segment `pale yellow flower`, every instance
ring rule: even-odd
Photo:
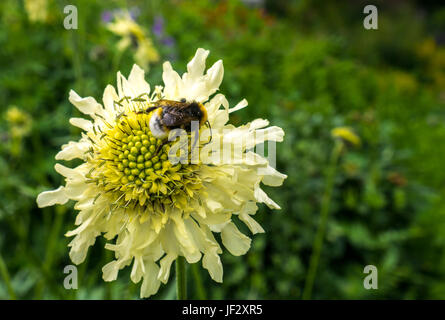
[[[30,132],[32,124],[32,119],[29,114],[22,110],[16,106],[10,106],[6,112],[5,118],[8,123],[10,127],[10,132],[13,137],[22,137],[26,136]]]
[[[272,186],[280,186],[286,177],[270,166],[267,159],[249,150],[266,141],[282,141],[285,132],[279,127],[268,127],[268,120],[258,119],[239,127],[228,124],[229,114],[246,106],[246,99],[232,109],[223,94],[215,94],[223,79],[223,65],[220,59],[204,75],[206,59],[210,51],[198,49],[182,77],[175,72],[169,62],[165,62],[163,75],[164,87],[157,86],[152,94],[150,86],[144,79],[144,71],[135,64],[127,80],[119,71],[117,78],[117,92],[111,84],[106,87],[103,97],[103,106],[92,97],[82,98],[71,90],[69,100],[82,112],[93,119],[73,118],[69,122],[84,131],[80,140],[67,143],[56,156],[57,160],[83,159],[84,163],[73,169],[60,164],[55,165],[55,170],[66,178],[66,185],[40,194],[37,199],[39,207],[64,204],[71,199],[76,201],[75,209],[79,211],[76,221],[77,228],[66,235],[75,237],[70,244],[70,256],[75,265],[83,262],[89,248],[102,233],[109,242],[104,248],[114,251],[115,259],[103,267],[104,281],[116,280],[120,269],[132,264],[131,280],[136,283],[143,279],[140,296],[147,297],[156,293],[161,283],[168,282],[171,264],[179,256],[184,256],[188,263],[201,262],[214,281],[223,282],[223,267],[219,257],[223,250],[212,234],[220,233],[223,246],[235,256],[244,255],[250,248],[251,239],[239,231],[234,221],[238,220],[244,223],[253,234],[265,231],[252,217],[258,209],[257,203],[264,203],[273,210],[281,208],[261,189],[261,183]],[[174,142],[167,142],[154,138],[149,129],[150,114],[142,112],[161,96],[165,99],[196,101],[204,104],[212,130],[212,142],[201,145],[199,162],[195,164],[171,164],[167,159],[167,153]],[[242,154],[231,157],[214,157],[222,149],[241,150]]]
[[[33,22],[45,22],[47,21],[49,17],[48,0],[25,0],[24,4],[26,12],[27,12],[29,20]]]
[[[136,63],[147,69],[150,63],[153,63],[159,61],[159,55],[151,39],[148,35],[148,32],[133,20],[128,12],[124,12],[116,15],[114,22],[108,24],[108,29],[115,34],[120,36],[123,38],[118,42],[117,46],[119,50],[124,51],[132,45],[136,47],[134,57]]]
[[[342,139],[344,141],[354,146],[360,146],[361,142],[360,138],[353,131],[353,130],[347,127],[337,127],[332,130],[331,133],[333,137]]]

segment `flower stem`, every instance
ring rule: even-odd
[[[179,256],[176,260],[176,274],[177,296],[177,300],[183,300],[187,299],[186,277],[186,267],[185,258],[181,256]]]
[[[337,141],[332,151],[326,179],[326,188],[322,199],[320,221],[314,241],[308,272],[306,279],[302,298],[305,300],[310,300],[317,270],[322,250],[323,242],[330,211],[330,206],[332,198],[332,193],[334,186],[335,177],[337,168],[337,163],[343,147],[343,143],[341,141]]]
[[[55,258],[59,235],[61,228],[63,223],[64,215],[67,209],[64,207],[56,207],[52,223],[50,227],[47,245],[45,250],[46,254],[45,258],[41,267],[41,273],[51,274],[53,267]],[[42,278],[38,283],[36,287],[36,296],[41,299],[41,297],[45,288],[45,280],[42,276]]]
[[[5,262],[4,261],[3,257],[0,252],[0,274],[2,277],[6,285],[11,300],[16,300],[16,296],[12,286],[8,270]]]
[[[196,293],[199,300],[206,300],[206,294],[202,281],[201,277],[198,263],[191,264],[193,276],[196,288]]]

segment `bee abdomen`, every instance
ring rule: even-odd
[[[152,115],[149,122],[149,126],[152,133],[155,138],[162,139],[166,138],[168,135],[168,130],[166,126],[162,124],[160,113],[162,113],[162,109],[157,109]]]

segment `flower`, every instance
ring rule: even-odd
[[[187,66],[187,72],[180,77],[168,61],[163,64],[163,87],[157,85],[152,93],[150,86],[144,79],[144,71],[134,64],[128,79],[117,73],[117,91],[110,84],[104,91],[102,107],[93,97],[82,98],[71,90],[69,100],[83,113],[91,117],[92,121],[81,118],[70,118],[70,123],[84,131],[80,140],[67,143],[56,156],[56,160],[82,159],[84,163],[73,169],[56,163],[55,170],[66,178],[66,185],[40,194],[37,199],[38,207],[64,204],[71,199],[76,201],[75,209],[80,211],[76,219],[77,228],[65,234],[74,238],[70,243],[70,256],[75,265],[83,262],[89,248],[102,233],[107,240],[116,242],[106,244],[105,248],[114,251],[115,259],[103,267],[104,281],[116,280],[119,270],[132,263],[131,280],[136,283],[143,279],[140,296],[147,297],[156,293],[161,283],[168,282],[171,264],[179,256],[184,256],[188,263],[201,262],[214,281],[223,282],[223,269],[220,257],[222,249],[212,233],[220,233],[223,246],[235,256],[243,255],[250,249],[251,239],[239,231],[234,221],[238,220],[244,223],[254,235],[265,231],[252,217],[258,209],[257,203],[264,203],[273,210],[281,208],[261,189],[260,184],[279,186],[286,177],[270,166],[268,160],[249,149],[266,141],[282,141],[285,132],[277,126],[268,127],[268,120],[258,119],[239,127],[227,124],[230,113],[247,106],[247,101],[243,100],[231,110],[224,94],[216,93],[223,78],[223,64],[221,59],[205,72],[205,61],[210,51],[199,49]],[[182,99],[202,103],[207,111],[212,137],[209,143],[204,131],[199,134],[207,143],[199,146],[200,156],[198,163],[171,163],[169,153],[177,142],[160,140],[153,137],[149,128],[152,113],[142,112],[160,97],[178,101]],[[231,149],[242,151],[236,155],[228,157],[215,155]]]
[[[25,0],[24,5],[26,11],[28,15],[30,21],[35,22],[47,22],[49,17],[48,4],[48,0]]]
[[[338,138],[345,142],[357,147],[361,145],[361,141],[359,137],[353,132],[353,130],[347,127],[335,127],[331,132],[331,133],[334,138]]]
[[[115,14],[115,21],[108,24],[108,29],[112,32],[122,37],[117,46],[120,51],[123,51],[132,45],[136,48],[134,56],[135,61],[144,68],[148,68],[148,64],[159,61],[159,55],[145,29],[144,29],[134,21],[129,12],[119,12]]]
[[[28,135],[31,129],[32,125],[32,118],[27,113],[20,109],[16,106],[10,106],[6,112],[5,118],[9,125],[11,130],[11,137],[23,137]]]
[[[115,16],[121,15],[124,14],[124,15],[128,13],[130,17],[134,20],[136,20],[140,14],[140,10],[138,7],[134,6],[129,9],[121,9],[103,10],[101,16],[102,22],[107,23],[111,22]]]
[[[161,38],[164,34],[164,19],[162,16],[158,15],[154,18],[154,22],[152,27],[152,31],[155,36],[159,38]]]
[[[170,52],[166,55],[171,62],[177,59],[176,42],[175,38],[166,33],[164,23],[165,25],[165,21],[162,15],[155,16],[152,28],[152,32],[156,38],[158,42],[164,46],[166,52]]]
[[[113,12],[109,10],[106,10],[102,12],[101,17],[102,21],[106,23],[110,23],[112,21],[113,17]]]

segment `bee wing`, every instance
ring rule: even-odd
[[[194,118],[190,111],[190,104],[188,103],[170,100],[163,99],[155,102],[155,106],[162,108],[162,122],[165,126],[170,127],[175,127],[190,123]]]
[[[162,123],[168,127],[172,127],[181,125],[185,123],[187,123],[193,120],[189,115],[176,108],[169,108],[168,110],[164,109],[163,112]]]

